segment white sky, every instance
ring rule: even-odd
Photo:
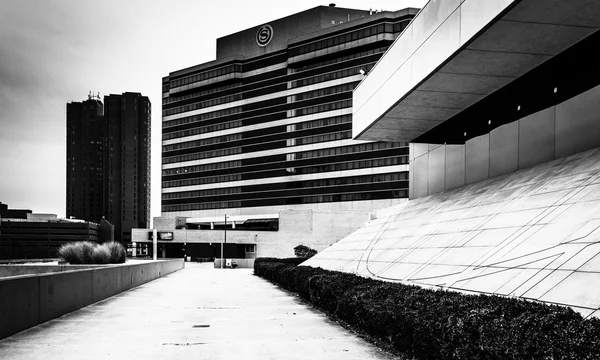
[[[85,100],[89,91],[100,92],[101,96],[128,91],[142,93],[152,101],[152,216],[160,216],[161,78],[174,71],[215,59],[217,38],[321,5],[330,3],[309,0],[289,1],[258,0],[254,1],[154,0],[0,0],[0,201],[12,208],[26,208],[38,213],[52,213],[65,217],[66,159],[66,102]],[[335,2],[339,8],[398,10],[407,7],[422,7],[427,0],[377,0],[367,1],[345,0]]]

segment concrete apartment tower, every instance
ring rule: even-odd
[[[67,181],[66,196],[66,216],[99,223],[104,214],[103,207],[104,183],[103,179],[104,169],[104,155],[106,148],[106,131],[103,105],[99,98],[95,98],[90,95],[86,101],[67,104],[67,170],[66,177]]]
[[[94,99],[90,98],[82,103],[74,102],[67,105],[67,216],[72,216],[99,223],[103,217],[114,225],[115,239],[125,243],[131,241],[131,228],[149,226],[150,214],[150,158],[151,104],[148,98],[138,93],[127,92],[120,95],[112,94],[104,97],[104,108],[98,97]]]

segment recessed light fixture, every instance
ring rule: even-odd
[[[488,120],[488,125],[491,125],[491,120]]]
[[[521,110],[521,106],[519,104],[517,107],[517,111],[520,111]]]
[[[557,93],[558,89],[557,87],[554,87],[554,93]]]
[[[464,136],[466,137],[467,136],[467,132],[464,132]]]

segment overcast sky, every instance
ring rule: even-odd
[[[100,92],[101,97],[110,93],[139,92],[149,97],[152,104],[152,216],[160,216],[161,84],[161,78],[174,71],[215,59],[217,38],[320,5],[329,3],[309,0],[292,1],[248,0],[207,1],[203,0],[0,0],[0,201],[12,208],[26,208],[38,213],[52,213],[65,217],[66,158],[66,102],[85,100],[89,91]],[[367,1],[345,0],[336,2],[337,6],[347,8],[397,10],[407,7],[422,7],[427,0],[377,0]]]

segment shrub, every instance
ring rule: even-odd
[[[294,248],[294,253],[296,257],[301,258],[307,259],[317,254],[317,251],[311,248],[304,245],[299,245]]]
[[[126,250],[124,246],[120,243],[116,242],[112,241],[114,242],[108,242],[103,244],[108,250],[110,254],[110,263],[124,263],[126,260]]]
[[[570,308],[505,297],[481,295],[467,295],[450,291],[436,290],[360,277],[355,275],[299,265],[298,259],[258,258],[255,262],[255,274],[273,282],[290,291],[296,292],[315,306],[367,335],[378,344],[391,347],[410,358],[425,359],[600,359],[600,319],[595,318],[584,320],[581,315]]]
[[[97,244],[87,241],[82,241],[65,244],[59,248],[58,253],[59,257],[71,264],[97,264],[120,263],[124,263],[126,259],[126,250],[120,243],[112,242],[101,244]]]
[[[81,253],[81,247],[77,246],[76,243],[69,243],[61,246],[58,251],[59,257],[65,261],[71,264],[83,264],[83,256]]]
[[[109,249],[103,244],[104,245],[99,245],[94,247],[93,250],[93,263],[96,264],[108,264],[111,258],[111,255]]]
[[[93,263],[93,255],[95,244],[91,242],[87,241],[83,241],[79,242],[69,243],[64,245],[59,248],[58,253],[61,258],[65,261],[71,264],[89,264]]]

